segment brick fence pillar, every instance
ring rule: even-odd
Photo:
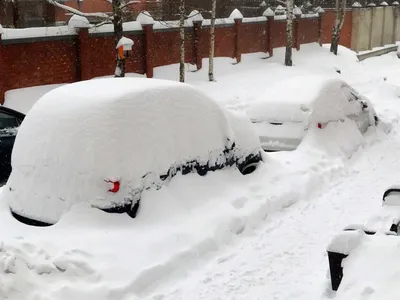
[[[267,50],[269,54],[270,57],[274,56],[273,55],[273,33],[272,35],[274,24],[274,17],[273,15],[267,17],[267,30],[268,40],[267,44],[268,46]]]
[[[240,42],[242,27],[242,19],[240,18],[236,18],[234,19],[235,25],[235,56],[237,63],[240,63],[241,61],[241,51]]]
[[[3,56],[4,55],[2,49],[3,49],[2,42],[2,36],[3,30],[0,24],[0,104],[4,104],[5,97],[5,91],[6,87],[5,76],[6,73],[4,69],[5,69],[4,61]]]
[[[195,64],[196,62],[197,70],[200,70],[202,67],[202,61],[201,48],[200,46],[202,41],[201,38],[201,31],[202,21],[200,20],[198,21],[193,21],[194,37],[194,51],[195,55],[194,62]]]
[[[318,22],[318,28],[317,39],[320,46],[324,45],[323,44],[322,30],[323,26],[323,22],[324,18],[323,19],[324,13],[324,9],[323,11],[322,9],[318,11],[318,17],[319,15]]]
[[[154,37],[153,26],[153,24],[143,24],[142,27],[144,31],[145,35],[145,70],[147,78],[153,78],[154,74],[153,67],[153,49],[152,49]]]
[[[294,21],[293,32],[294,41],[293,42],[293,48],[295,48],[298,52],[300,49],[300,24],[301,14],[295,14],[294,17],[295,17],[293,21]]]
[[[77,54],[76,69],[76,80],[78,81],[91,79],[90,72],[90,67],[89,58],[91,54],[91,50],[89,43],[89,33],[88,28],[80,28],[79,31],[78,39],[76,43]],[[92,49],[94,51],[96,49]]]

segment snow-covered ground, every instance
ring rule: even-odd
[[[127,217],[110,215],[79,205],[52,228],[28,228],[10,217],[6,203],[0,203],[0,299],[53,300],[65,299],[106,300],[150,299],[155,300],[212,299],[330,299],[335,296],[329,289],[328,267],[325,249],[331,238],[349,223],[362,223],[380,207],[382,193],[387,186],[396,183],[397,163],[400,159],[400,108],[394,85],[400,85],[399,61],[394,53],[358,63],[354,52],[341,48],[339,56],[335,57],[325,48],[314,45],[302,45],[302,50],[294,55],[295,68],[282,67],[283,50],[279,48],[272,59],[260,59],[263,55],[245,55],[242,64],[232,65],[231,59],[218,59],[216,69],[217,83],[206,83],[206,69],[188,74],[188,82],[200,88],[224,104],[238,107],[253,100],[274,82],[302,74],[337,74],[371,98],[383,122],[378,128],[369,130],[364,138],[355,132],[352,124],[329,125],[324,131],[312,130],[297,151],[268,154],[263,165],[254,174],[244,177],[229,169],[203,178],[195,175],[181,176],[159,191],[145,193],[142,198],[143,208],[138,219],[132,220]],[[177,77],[177,66],[156,69],[155,77],[173,79]]]

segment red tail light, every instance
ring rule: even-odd
[[[318,123],[317,126],[319,129],[322,129],[322,124],[320,123]]]

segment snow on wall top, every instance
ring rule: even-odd
[[[0,23],[0,34],[3,34],[4,32],[4,30],[2,26],[1,25]]]
[[[140,22],[136,21],[131,21],[129,22],[124,22],[123,25],[123,31],[138,31],[142,30],[142,26]],[[113,24],[106,24],[99,27],[96,27],[89,29],[90,34],[91,33],[100,33],[113,32],[114,30]]]
[[[194,21],[203,21],[204,19],[202,15],[199,11],[195,10],[194,10],[189,14],[188,19],[189,19],[193,22]]]
[[[57,27],[43,27],[33,28],[15,29],[5,28],[2,37],[2,39],[6,40],[26,38],[43,37],[61,36],[76,35],[77,33],[73,28],[66,26],[59,26]]]
[[[133,192],[140,188],[143,180],[142,176],[149,174],[156,178],[167,173],[170,167],[194,160],[204,164],[208,161],[210,166],[220,162],[222,152],[228,144],[228,139],[234,142],[234,136],[224,109],[211,99],[191,86],[171,81],[137,78],[113,78],[89,80],[63,86],[47,93],[33,106],[20,128],[15,143],[12,159],[13,171],[8,182],[9,190],[2,194],[16,213],[50,223],[57,222],[65,211],[69,210],[75,203],[84,202],[102,208],[107,208],[130,203]],[[105,180],[109,178],[121,180],[120,192],[113,194],[108,192],[109,188]]]
[[[310,75],[308,76],[296,76],[287,80],[278,83],[271,87],[262,95],[248,107],[247,112],[251,119],[260,121],[281,122],[279,121],[294,122],[302,122],[307,120],[311,117],[316,119],[320,122],[325,122],[341,118],[347,113],[345,109],[348,109],[349,103],[344,96],[342,90],[342,86],[347,85],[345,82],[337,78]]]

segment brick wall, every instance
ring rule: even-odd
[[[322,43],[330,43],[331,41],[332,30],[334,22],[334,10],[326,10],[326,11],[322,20],[321,33]],[[351,47],[352,33],[352,10],[347,10],[345,14],[345,18],[343,26],[340,37],[340,44],[344,46],[349,48]]]
[[[4,92],[11,89],[50,84],[79,81],[107,75],[113,75],[115,67],[115,50],[112,32],[90,34],[85,28],[76,35],[51,37],[0,40],[0,58],[4,67],[0,73],[0,102],[4,100]],[[216,35],[215,56],[220,57],[229,57],[236,58],[240,63],[241,53],[264,52],[272,52],[273,48],[285,46],[285,35],[286,25],[285,20],[259,19],[236,20],[230,23],[218,25],[216,29]],[[151,78],[153,68],[179,62],[179,28],[170,28],[153,30],[151,26],[146,30],[139,30],[125,33],[124,35],[134,40],[132,55],[127,61],[127,72],[134,72],[147,75]],[[209,46],[209,26],[197,27],[186,27],[186,62],[196,64],[201,68],[201,59],[208,56]],[[329,27],[330,17],[329,13],[327,20],[316,17],[310,18],[298,19],[293,31],[297,41],[294,46],[298,48],[300,44],[314,42],[318,42],[319,25]],[[324,40],[328,38],[325,33]]]

